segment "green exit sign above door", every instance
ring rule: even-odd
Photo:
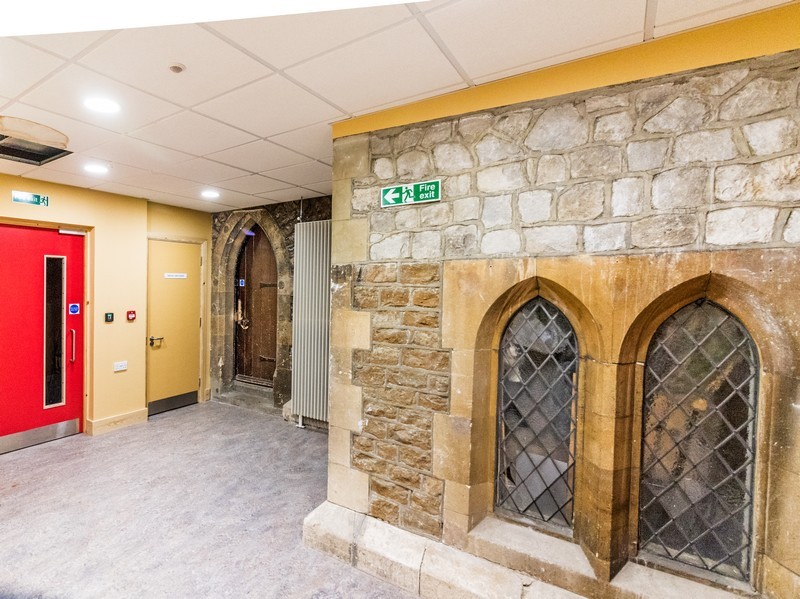
[[[441,200],[441,180],[433,180],[428,181],[381,188],[381,207],[385,207],[409,204],[432,202]]]
[[[21,203],[40,206],[49,206],[49,197],[45,195],[35,194],[27,192],[22,192],[14,190],[12,193],[12,202],[17,203]]]

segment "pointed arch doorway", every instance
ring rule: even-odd
[[[237,262],[234,301],[235,341],[235,378],[240,381],[272,388],[277,364],[277,351],[278,271],[275,253],[269,240],[260,226],[254,224],[248,231]]]

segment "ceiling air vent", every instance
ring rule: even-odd
[[[28,120],[5,116],[0,116],[0,158],[36,165],[42,165],[72,153],[66,149],[68,141],[67,136],[49,127]]]

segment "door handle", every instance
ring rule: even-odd
[[[164,337],[158,337],[150,336],[149,339],[149,344],[152,348],[157,340],[160,342],[164,340]]]
[[[70,329],[71,335],[71,355],[70,362],[74,364],[76,357],[76,329]]]

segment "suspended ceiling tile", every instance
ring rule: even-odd
[[[217,186],[221,188],[248,194],[258,194],[287,187],[285,183],[260,175],[248,175],[248,176],[236,178],[218,182]]]
[[[424,99],[437,96],[467,88],[467,83],[460,83],[413,96],[401,98],[383,105],[375,106],[354,113],[355,116],[376,112],[396,106],[400,106]]]
[[[91,151],[80,153],[74,153],[49,163],[41,168],[46,168],[88,178],[88,179],[100,182],[118,181],[123,178],[127,178],[150,172],[146,170],[121,164],[116,164],[92,155]],[[105,166],[109,169],[107,173],[99,174],[95,174],[87,173],[84,167],[88,164],[99,164]]]
[[[426,2],[417,2],[413,4],[422,12],[428,12],[432,10],[436,9],[448,4],[453,4],[459,0],[430,0]]]
[[[414,20],[399,25],[343,47],[287,70],[288,74],[350,113],[393,102],[400,98],[413,96],[462,82],[457,72],[418,22]]]
[[[532,2],[528,0],[504,0],[500,2],[487,2],[483,0],[463,0],[427,13],[426,17],[460,64],[471,78],[479,78],[514,67],[534,63],[547,58],[604,42],[637,34],[641,42],[646,4],[645,0],[562,0],[558,2]]]
[[[65,61],[41,50],[10,38],[0,38],[0,95],[11,98],[15,98],[36,84],[44,77],[63,65]]]
[[[18,102],[3,110],[3,115],[26,119],[52,128],[62,133],[68,137],[67,149],[73,152],[82,152],[115,139],[116,135],[110,131],[80,122],[76,120]]]
[[[296,185],[303,185],[331,179],[332,173],[331,167],[316,161],[312,161],[301,164],[273,170],[262,173],[267,176],[288,183]]]
[[[21,98],[22,102],[56,113],[120,133],[126,133],[143,127],[155,121],[166,117],[179,111],[179,107],[150,95],[73,64],[41,84]],[[119,112],[111,114],[92,112],[82,104],[87,97],[102,97],[111,99],[120,104],[121,108]]]
[[[260,196],[273,202],[278,203],[294,201],[308,197],[308,191],[298,187],[294,187],[286,189],[268,192]]]
[[[80,59],[81,64],[157,96],[187,107],[193,106],[239,86],[269,75],[272,70],[228,44],[215,35],[197,25],[176,26],[130,29],[119,32],[114,37]],[[187,68],[179,74],[170,71],[169,66],[178,62]]]
[[[196,182],[149,171],[142,171],[132,176],[117,179],[119,183],[145,189],[156,190],[168,193],[180,194],[184,195],[190,190],[197,186]]]
[[[333,151],[331,126],[325,122],[270,137],[269,140],[295,151],[314,158],[323,158],[332,156]]]
[[[321,183],[311,184],[305,185],[304,188],[317,192],[323,195],[332,195],[332,181],[319,182]]]
[[[15,176],[20,176],[33,170],[35,170],[36,166],[0,158],[0,173]]]
[[[87,32],[56,34],[51,34],[24,36],[17,38],[65,58],[73,58],[110,33],[103,31],[94,31],[92,32]]]
[[[236,90],[196,107],[197,111],[250,132],[260,137],[265,137],[307,126],[311,124],[341,118],[344,114],[324,101],[291,82],[278,74]]]
[[[322,12],[259,19],[228,21],[209,24],[212,28],[277,68],[282,69],[367,35],[410,17],[410,12],[402,5]]]
[[[247,171],[213,161],[203,158],[196,158],[174,164],[167,165],[162,168],[158,169],[162,173],[189,180],[199,183],[212,184],[216,182],[241,176],[248,175]]]
[[[254,173],[306,162],[307,158],[297,153],[266,141],[261,140],[208,155],[207,158],[248,170]]]
[[[197,155],[203,155],[219,151],[253,141],[258,138],[252,135],[190,111],[184,111],[142,129],[132,132],[131,136],[163,146]]]
[[[25,174],[26,178],[82,188],[93,188],[105,182],[87,176],[66,172],[43,166],[35,169]],[[58,198],[53,196],[53,203],[57,202]]]
[[[220,197],[211,201],[216,204],[231,206],[235,208],[248,208],[262,205],[263,201],[261,198],[251,195],[239,192],[214,187],[220,193]],[[188,194],[181,194],[187,196],[200,198],[200,194],[206,187],[201,186],[190,190]]]
[[[166,196],[154,200],[155,203],[163,204],[197,211],[201,212],[212,213],[227,211],[238,208],[235,206],[177,196]]]
[[[169,165],[181,162],[193,158],[187,154],[155,145],[145,141],[122,137],[112,142],[93,148],[91,152],[96,158],[149,170],[157,171]]]
[[[669,0],[668,2],[662,1],[657,4],[655,28],[654,32],[656,37],[672,34],[684,30],[743,15],[754,11],[761,10],[783,4],[787,4],[786,0]]]

